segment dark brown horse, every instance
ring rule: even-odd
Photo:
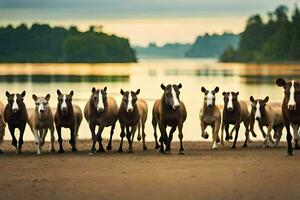
[[[27,112],[27,110],[24,102],[23,101],[26,94],[25,90],[20,94],[10,94],[7,90],[6,95],[8,102],[4,110],[4,118],[5,122],[7,122],[9,130],[11,134],[12,138],[12,145],[15,146],[17,154],[22,153],[23,137],[28,117]],[[15,131],[16,127],[20,132],[19,140],[18,142],[15,136]]]
[[[5,124],[4,117],[4,105],[0,100],[0,146],[2,143],[4,138],[5,132],[6,122]],[[0,147],[0,154],[3,153]]]
[[[107,146],[107,150],[112,150],[112,137],[114,133],[115,125],[118,118],[118,109],[117,104],[114,98],[107,96],[107,86],[103,89],[98,89],[96,90],[93,86],[92,90],[92,94],[90,98],[85,106],[84,110],[84,114],[85,118],[89,124],[89,126],[92,136],[93,143],[92,147],[90,151],[90,155],[94,155],[96,150],[95,147],[97,140],[99,144],[99,148],[98,152],[105,152],[104,148],[102,144],[102,133],[105,127],[111,126],[110,137],[109,142]],[[99,126],[97,135],[95,132],[95,129],[97,125]]]
[[[121,127],[121,135],[120,133],[121,140],[118,152],[123,152],[123,139],[125,136],[125,129],[126,131],[126,137],[128,141],[129,147],[129,152],[133,152],[132,145],[134,139],[134,135],[138,127],[140,130],[140,126],[142,126],[143,145],[143,149],[145,150],[147,149],[145,143],[145,131],[144,133],[145,124],[147,117],[147,112],[148,110],[146,102],[142,99],[138,99],[137,95],[141,92],[139,88],[136,92],[132,91],[123,91],[122,88],[120,92],[123,96],[122,101],[120,105],[118,113],[120,125]],[[140,131],[139,129],[139,133],[140,135]]]
[[[276,83],[279,87],[283,87],[284,91],[284,96],[282,106],[282,111],[284,123],[287,133],[286,140],[287,138],[288,147],[287,152],[289,156],[293,155],[292,142],[292,136],[290,130],[290,125],[291,125],[294,131],[295,150],[296,149],[300,149],[300,147],[298,143],[300,138],[300,128],[299,130],[300,122],[300,82],[292,80],[293,81],[285,81],[284,79],[280,78],[276,80]]]
[[[61,127],[70,129],[70,133],[71,137],[69,141],[72,147],[72,151],[75,152],[77,151],[76,145],[78,133],[78,130],[80,126],[83,117],[82,114],[80,107],[72,104],[72,99],[74,92],[72,91],[68,94],[62,94],[59,89],[57,91],[58,97],[58,101],[56,113],[55,112],[54,119],[56,128],[58,136],[59,148],[59,153],[64,153],[64,151],[62,143],[63,141],[61,135]]]
[[[160,153],[166,153],[170,152],[171,148],[171,142],[173,138],[173,134],[178,126],[179,135],[178,136],[180,140],[180,145],[179,154],[184,154],[183,141],[182,143],[183,135],[182,131],[183,127],[183,124],[187,118],[187,114],[185,106],[183,102],[179,100],[180,93],[179,89],[183,88],[181,84],[177,85],[172,85],[170,84],[166,86],[162,84],[160,85],[164,92],[161,98],[155,101],[153,108],[152,124],[154,129],[154,135],[156,144],[156,148],[159,148],[157,137],[156,128],[158,124],[160,130],[161,136],[159,140],[160,141]],[[171,125],[171,129],[168,137],[166,128]],[[164,150],[164,143],[166,147],[166,150]]]
[[[221,130],[221,142],[223,145],[223,135],[224,129],[225,127],[226,135],[225,140],[233,139],[232,138],[232,134],[235,129],[236,132],[232,148],[235,148],[238,137],[238,136],[240,125],[243,121],[246,130],[245,132],[245,136],[246,138],[243,147],[247,147],[247,142],[249,138],[249,113],[246,102],[242,101],[238,101],[238,98],[239,92],[223,92],[224,100],[224,104],[222,121]],[[233,129],[231,131],[229,135],[229,125],[234,125]]]

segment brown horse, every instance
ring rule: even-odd
[[[2,144],[5,133],[5,130],[6,124],[4,120],[4,105],[0,100],[0,145]],[[0,150],[0,154],[3,153],[1,149]]]
[[[123,139],[125,136],[125,129],[126,131],[126,137],[128,141],[129,147],[129,152],[133,152],[132,145],[134,139],[134,135],[136,131],[137,127],[139,129],[138,132],[138,137],[139,141],[141,139],[140,132],[140,126],[142,126],[143,149],[147,151],[147,148],[145,142],[145,121],[146,123],[148,109],[147,104],[143,99],[138,99],[137,96],[140,92],[140,88],[136,92],[132,91],[123,91],[122,88],[120,92],[122,96],[123,95],[122,101],[120,105],[118,114],[119,116],[119,120],[121,128],[121,135],[120,133],[121,140],[118,152],[123,152]]]
[[[281,105],[278,103],[268,103],[269,99],[269,97],[268,96],[263,99],[255,99],[251,95],[250,100],[252,102],[250,116],[250,131],[252,135],[256,135],[254,131],[254,124],[256,120],[260,129],[265,139],[262,147],[269,146],[268,142],[272,142],[271,146],[273,147],[277,146],[279,142],[282,135],[282,131],[284,127],[283,117],[282,116]],[[273,138],[276,139],[274,144],[271,135],[272,128],[274,130],[274,134]],[[264,132],[263,128],[265,125],[268,129],[267,134]]]
[[[225,127],[226,135],[225,140],[233,139],[232,138],[232,134],[235,129],[236,132],[234,142],[232,148],[235,148],[238,137],[239,127],[240,129],[240,125],[243,121],[246,130],[245,133],[246,138],[243,147],[247,147],[247,142],[249,138],[249,113],[246,102],[242,101],[238,101],[238,98],[239,92],[223,92],[224,100],[224,104],[222,121],[221,132],[221,144],[224,144],[223,139],[223,135],[224,129]],[[234,125],[233,129],[231,131],[229,135],[229,125]]]
[[[90,98],[86,104],[84,110],[84,115],[89,125],[92,136],[93,145],[90,151],[90,155],[94,155],[96,150],[95,145],[98,140],[99,146],[98,152],[105,152],[104,148],[102,144],[102,133],[105,127],[111,126],[110,137],[109,142],[107,146],[107,150],[112,150],[112,137],[114,133],[115,125],[118,118],[118,109],[117,104],[114,98],[107,96],[107,87],[104,87],[104,89],[98,89],[96,90],[93,86],[92,90],[92,94]],[[95,132],[95,129],[97,125],[99,126],[97,135]]]
[[[284,123],[285,127],[287,131],[287,135],[286,137],[288,145],[287,153],[291,156],[293,155],[292,142],[292,136],[290,130],[290,125],[291,125],[294,131],[295,150],[296,149],[300,149],[300,147],[298,143],[300,138],[300,128],[299,130],[300,122],[300,82],[292,80],[293,81],[285,81],[284,79],[280,78],[276,80],[276,83],[279,87],[283,87],[284,91],[284,97],[282,105],[282,111]]]
[[[56,112],[54,116],[54,119],[57,132],[58,136],[59,148],[59,153],[64,153],[64,151],[62,143],[63,141],[61,135],[61,129],[62,127],[70,129],[70,133],[71,137],[69,141],[72,147],[72,151],[75,152],[77,151],[76,144],[78,135],[78,131],[83,117],[82,112],[79,106],[75,105],[72,104],[72,99],[74,92],[72,91],[68,94],[62,94],[59,89],[58,91],[57,89],[58,98],[58,102]]]
[[[23,101],[26,94],[25,90],[20,94],[10,94],[7,90],[6,95],[8,102],[4,110],[4,121],[7,122],[9,130],[11,134],[12,138],[12,145],[15,146],[17,154],[22,153],[23,137],[26,125],[28,119],[27,110],[24,102]],[[19,129],[20,133],[19,137],[19,141],[18,142],[15,136],[15,128]]]
[[[156,144],[156,148],[159,148],[157,137],[156,128],[158,124],[160,130],[161,136],[159,140],[160,141],[160,153],[166,153],[170,152],[171,148],[171,142],[173,138],[173,134],[178,126],[179,135],[178,136],[180,140],[180,145],[179,154],[184,154],[183,141],[182,143],[183,135],[182,131],[183,127],[183,124],[187,118],[187,114],[185,106],[183,102],[179,100],[180,93],[179,89],[183,88],[182,87],[181,83],[178,85],[172,85],[170,84],[166,86],[161,83],[161,88],[164,92],[161,98],[155,101],[153,108],[153,112],[152,123],[154,130],[154,135]],[[172,127],[168,136],[166,131],[167,125]],[[166,146],[166,152],[164,149],[164,143]]]

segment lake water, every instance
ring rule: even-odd
[[[219,63],[215,60],[211,59],[142,59],[138,63],[102,64],[0,64],[0,83],[1,93],[0,98],[2,102],[6,103],[5,91],[15,92],[19,92],[26,90],[25,104],[29,107],[34,107],[34,102],[32,99],[32,93],[36,94],[40,96],[51,93],[50,106],[56,108],[57,100],[56,90],[59,88],[63,93],[69,93],[71,89],[75,91],[73,103],[78,105],[83,109],[85,104],[91,95],[91,87],[99,88],[108,87],[108,94],[116,98],[118,105],[121,100],[120,89],[127,90],[132,90],[141,89],[140,98],[144,98],[147,101],[149,109],[148,119],[146,125],[146,141],[153,141],[153,131],[151,123],[152,116],[151,112],[154,101],[163,94],[159,84],[177,83],[182,83],[183,87],[181,90],[181,100],[185,103],[188,113],[188,117],[183,130],[184,136],[184,140],[195,141],[203,140],[200,134],[199,111],[203,103],[203,95],[201,92],[201,86],[211,89],[216,86],[220,86],[220,91],[217,95],[217,103],[222,105],[223,101],[221,93],[224,91],[240,91],[239,99],[248,100],[251,94],[256,98],[263,98],[268,95],[271,101],[281,102],[283,97],[283,93],[282,89],[276,86],[274,82],[277,77],[281,77],[299,79],[300,75],[300,65],[263,65],[229,64]],[[87,122],[84,119],[79,131],[79,138],[90,138],[90,133]],[[26,131],[24,136],[25,140],[33,140],[34,138],[27,125]],[[114,139],[119,139],[120,128],[118,123],[115,130]],[[240,128],[239,140],[244,140],[244,128]],[[108,138],[110,129],[106,128],[103,134],[103,138]],[[256,125],[256,132],[259,137],[254,140],[261,140],[262,136]],[[64,138],[69,138],[69,133],[64,128],[63,132]],[[5,139],[12,139],[7,128]],[[173,139],[178,140],[176,131]],[[210,134],[212,130],[208,127]],[[49,140],[49,133],[47,137]]]

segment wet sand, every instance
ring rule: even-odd
[[[25,142],[23,155],[16,155],[14,150],[9,141],[5,141],[0,147],[5,153],[0,155],[0,199],[106,199],[110,200],[115,199],[125,200],[130,199],[170,199],[174,200],[205,199],[300,199],[300,151],[295,151],[293,157],[286,157],[286,143],[281,143],[279,147],[274,149],[262,149],[259,142],[253,142],[246,148],[242,148],[239,142],[237,149],[231,149],[229,142],[223,146],[219,146],[219,150],[211,150],[211,144],[204,142],[185,142],[185,155],[178,155],[178,143],[173,143],[171,155],[161,155],[155,150],[153,142],[147,143],[149,150],[143,152],[141,143],[134,143],[135,152],[131,154],[127,153],[127,143],[125,142],[124,153],[117,153],[118,141],[113,142],[113,152],[101,153],[91,157],[87,155],[91,143],[86,140],[81,140],[78,145],[79,152],[75,153],[70,152],[69,143],[65,141],[66,154],[51,153],[47,152],[49,144],[44,145],[44,154],[40,156],[35,155],[36,150],[33,142]],[[58,144],[55,149],[58,150]]]

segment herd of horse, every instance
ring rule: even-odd
[[[24,102],[25,90],[20,94],[12,94],[6,91],[7,102],[6,106],[0,101],[0,144],[3,140],[6,124],[12,137],[12,144],[16,149],[17,154],[22,153],[23,137],[26,125],[28,123],[35,139],[37,154],[41,154],[48,130],[50,130],[50,146],[49,151],[55,151],[55,127],[57,133],[60,153],[64,152],[61,132],[62,128],[70,129],[70,143],[73,152],[78,151],[76,147],[79,127],[84,117],[88,123],[91,132],[92,144],[89,155],[93,155],[97,152],[104,152],[105,150],[102,144],[102,133],[105,127],[111,127],[109,142],[106,148],[109,152],[112,148],[112,139],[117,121],[119,121],[121,129],[118,152],[123,152],[123,140],[126,135],[129,146],[128,152],[133,152],[132,145],[136,131],[138,131],[137,140],[143,140],[143,150],[147,150],[145,139],[145,124],[147,119],[148,109],[146,101],[138,97],[140,90],[134,91],[119,91],[123,97],[119,108],[114,98],[107,95],[107,86],[102,89],[92,88],[91,95],[82,112],[80,107],[72,103],[73,91],[68,94],[64,94],[57,90],[58,101],[56,110],[49,107],[50,93],[43,97],[32,96],[35,103],[35,108],[27,108]],[[204,94],[203,106],[200,111],[201,136],[207,140],[209,136],[206,130],[207,126],[212,126],[212,149],[217,149],[218,143],[224,145],[223,133],[225,129],[225,140],[231,140],[235,131],[232,148],[235,148],[241,123],[245,126],[245,141],[242,147],[246,147],[249,140],[249,131],[255,138],[254,125],[256,120],[264,138],[263,146],[276,147],[279,142],[285,126],[287,133],[287,154],[293,156],[292,139],[294,136],[295,149],[300,149],[299,143],[300,135],[300,82],[292,80],[288,81],[280,78],[276,80],[276,84],[284,89],[284,96],[282,104],[269,102],[268,96],[263,99],[256,99],[250,96],[251,109],[250,113],[246,102],[238,99],[239,92],[223,92],[224,105],[221,113],[221,106],[216,105],[216,95],[219,91],[219,86],[210,91],[202,86],[201,90]],[[187,112],[184,104],[180,99],[180,91],[182,84],[171,84],[167,85],[161,84],[163,96],[155,101],[152,111],[152,123],[154,132],[155,146],[162,153],[170,153],[174,131],[178,128],[178,137],[180,141],[179,154],[184,154],[183,139],[183,125],[187,117]],[[18,141],[15,135],[15,129],[19,129],[20,134]],[[160,138],[157,137],[157,125],[160,132]],[[234,126],[229,133],[229,125]],[[267,126],[266,134],[262,127]],[[167,127],[171,127],[169,134],[167,132]],[[290,130],[291,126],[293,130],[293,137]],[[96,148],[97,141],[99,145],[98,151]],[[221,128],[221,138],[218,136]],[[270,133],[274,131],[273,137]]]

